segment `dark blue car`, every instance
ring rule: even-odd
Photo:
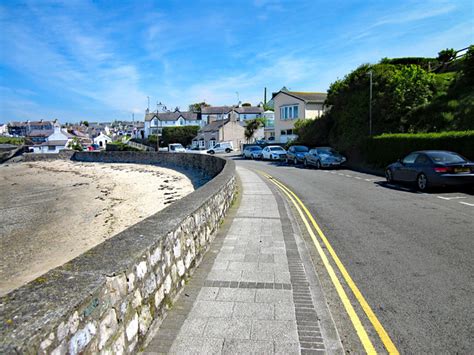
[[[409,154],[402,159],[388,166],[385,171],[386,178],[388,182],[414,182],[420,191],[425,191],[431,187],[440,186],[474,186],[474,163],[454,152],[446,151],[418,151]]]

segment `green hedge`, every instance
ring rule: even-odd
[[[25,143],[25,142],[24,138],[10,137],[1,137],[0,135],[0,144],[4,144],[21,145]]]
[[[375,166],[382,167],[391,163],[413,151],[422,150],[447,150],[456,152],[466,157],[471,160],[474,160],[474,131],[447,131],[449,132],[435,133],[399,134],[385,134],[369,138],[364,142],[363,152],[366,162]]]
[[[112,143],[107,143],[106,147],[106,151],[140,151],[140,150],[134,147],[128,145],[122,142],[110,142]]]

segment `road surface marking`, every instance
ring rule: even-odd
[[[355,179],[362,180],[362,178],[356,176]]]
[[[364,179],[365,181],[370,182],[372,180],[368,179]]]
[[[294,197],[294,198],[305,212],[312,223],[318,234],[338,267],[346,282],[351,289],[379,336],[385,347],[390,354],[399,354],[399,353],[389,336],[376,316],[342,263],[314,218],[306,207],[298,197],[287,187],[269,175],[265,174],[267,178],[282,189],[289,198]],[[362,327],[363,333],[359,333],[355,323],[358,319],[360,325],[360,320],[356,314],[357,320],[350,317],[360,338],[363,334],[367,335],[364,328]],[[321,248],[312,230],[308,230],[319,253],[318,245]],[[342,291],[347,298],[347,296],[343,289]],[[371,341],[367,339],[372,347]],[[363,343],[364,347],[368,344]],[[367,347],[365,351],[369,352]],[[308,228],[306,221],[305,225]],[[336,276],[337,282],[339,281]],[[299,209],[297,211],[301,213]]]
[[[458,203],[463,204],[469,206],[474,207],[474,204],[461,201]]]
[[[444,200],[448,200],[449,202],[449,200],[458,199],[464,199],[467,197],[458,196],[454,197],[450,197],[436,196],[439,198]]]
[[[295,200],[278,181],[274,179],[270,176],[264,173],[263,174],[284,193],[293,204],[297,210],[310,235],[328,273],[345,308],[349,316],[367,354],[376,354],[376,351],[372,343],[369,338],[367,333],[361,322],[350,301],[334,270],[316,237],[309,223],[300,207]]]
[[[353,178],[352,177],[351,175],[346,175],[348,174],[344,175],[349,178]]]

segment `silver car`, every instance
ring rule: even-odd
[[[341,166],[345,161],[346,163],[346,158],[332,148],[328,147],[319,147],[317,148],[311,149],[304,159],[303,162],[305,166],[314,166],[319,169],[323,167],[337,167]]]
[[[261,157],[262,152],[262,148],[258,146],[248,146],[243,150],[242,157],[247,159],[249,158],[254,159],[260,159]]]

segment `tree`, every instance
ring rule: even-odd
[[[68,148],[77,151],[82,151],[83,149],[82,145],[77,137],[74,137],[68,144]]]
[[[201,112],[201,108],[204,107],[208,107],[212,105],[205,103],[207,102],[201,102],[199,103],[195,103],[191,104],[188,106],[188,110],[192,112]]]
[[[449,49],[441,50],[438,54],[438,59],[441,63],[445,63],[450,61],[455,58],[456,54],[456,52],[453,48]]]
[[[87,127],[89,127],[89,122],[87,121],[83,121],[82,124]]]
[[[247,143],[250,142],[253,137],[255,133],[263,124],[262,119],[256,119],[248,120],[245,127],[244,135],[247,141]]]
[[[245,107],[251,107],[252,106],[251,103],[245,102],[247,103],[244,103],[240,106]]]
[[[172,143],[181,143],[185,147],[192,144],[192,139],[196,137],[198,132],[200,128],[199,126],[184,126],[180,127],[167,127],[163,128],[162,139],[164,147]]]

